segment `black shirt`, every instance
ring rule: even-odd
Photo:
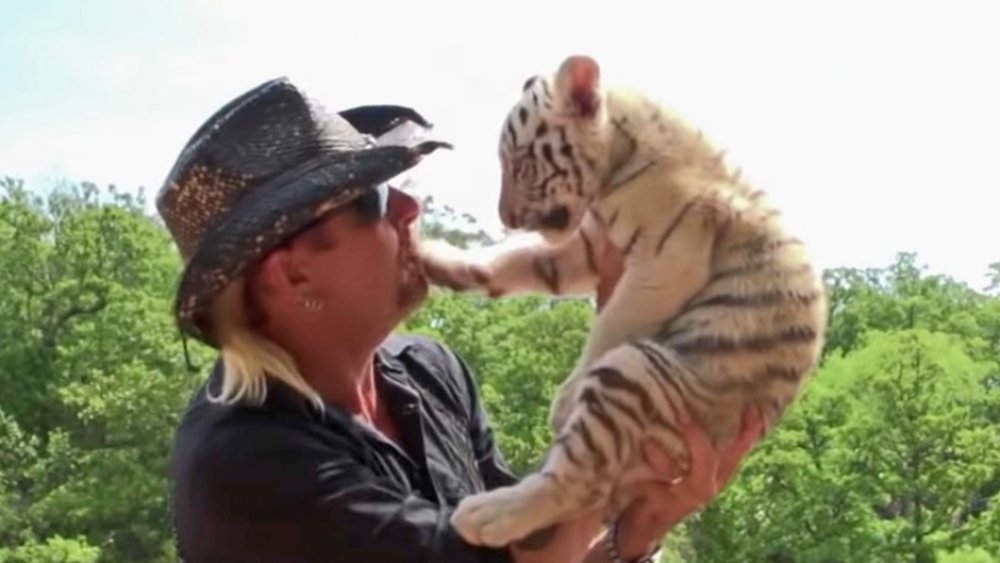
[[[467,545],[449,525],[449,515],[463,496],[517,481],[496,446],[471,373],[456,353],[426,338],[395,335],[388,339],[376,354],[376,380],[382,400],[387,401],[406,451],[342,409],[328,405],[323,415],[300,395],[280,383],[271,382],[263,406],[224,405],[208,402],[205,386],[193,397],[176,434],[170,467],[175,531],[181,558],[187,562],[279,562],[424,563],[509,562],[508,551]],[[218,363],[206,384],[215,395],[221,383],[221,369]]]

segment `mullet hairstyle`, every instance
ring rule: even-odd
[[[232,404],[242,400],[259,405],[266,399],[268,377],[278,380],[303,395],[319,409],[323,411],[323,402],[319,395],[301,374],[293,357],[284,349],[254,329],[252,299],[247,293],[247,278],[239,278],[226,287],[218,296],[213,304],[212,316],[215,334],[220,348],[223,365],[222,389],[218,395],[207,394],[210,401],[225,404]]]
[[[261,404],[266,398],[268,377],[278,380],[307,398],[322,413],[325,405],[320,396],[301,374],[293,357],[276,343],[262,335],[259,329],[266,321],[266,316],[254,298],[253,291],[258,289],[251,281],[254,268],[251,273],[234,280],[217,296],[212,305],[211,316],[214,333],[220,349],[223,366],[222,389],[218,395],[207,394],[209,401],[230,405],[243,400],[253,404]],[[300,244],[314,251],[330,249],[335,243],[322,227],[328,219],[347,211],[363,225],[378,221],[380,217],[379,196],[375,190],[371,190],[305,227],[278,248],[287,248],[292,244]]]

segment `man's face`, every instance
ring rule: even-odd
[[[428,292],[428,282],[417,254],[415,232],[420,204],[411,196],[393,189],[380,189],[366,194],[341,211],[337,211],[298,237],[288,246],[287,253],[295,267],[285,269],[289,274],[289,290],[323,302],[323,309],[318,313],[323,319],[323,324],[341,332],[358,331],[357,336],[387,335],[407,315],[422,303]]]

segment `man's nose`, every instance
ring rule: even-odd
[[[420,208],[419,202],[412,196],[404,192],[394,188],[390,188],[387,210],[388,217],[394,223],[398,223],[403,225],[407,225],[413,222],[419,214]]]

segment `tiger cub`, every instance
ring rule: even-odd
[[[601,87],[598,64],[587,56],[569,56],[552,76],[536,76],[525,81],[521,98],[506,118],[500,139],[502,178],[499,213],[505,227],[539,234],[545,242],[499,252],[479,270],[473,262],[428,260],[431,281],[461,291],[484,291],[495,296],[535,293],[591,295],[598,281],[595,245],[606,239],[622,251],[626,268],[605,307],[596,317],[578,362],[557,392],[549,419],[557,437],[540,469],[516,485],[466,497],[452,514],[452,524],[470,544],[504,546],[593,508],[602,507],[612,513],[623,505],[617,488],[624,473],[642,462],[639,440],[654,438],[673,455],[679,470],[686,473],[691,462],[677,423],[679,409],[690,409],[718,447],[729,444],[739,430],[744,406],[758,404],[768,428],[781,416],[817,364],[824,338],[827,312],[824,286],[801,242],[783,228],[780,215],[762,191],[752,188],[726,167],[719,154],[700,133],[663,106],[634,91]]]

